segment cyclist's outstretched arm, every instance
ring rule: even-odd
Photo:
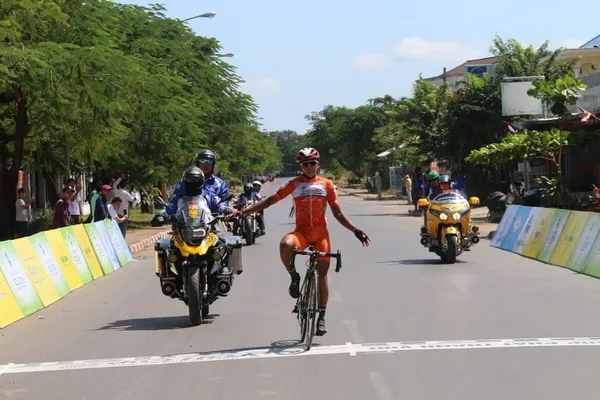
[[[277,196],[272,195],[259,202],[255,203],[248,207],[240,211],[247,213],[259,212],[271,206],[279,201],[280,200],[275,197]]]
[[[341,209],[339,202],[336,200],[329,203],[333,214],[336,219],[346,228],[354,233],[357,238],[363,243],[363,245],[368,247],[371,243],[370,238],[366,234],[353,224],[350,220]]]

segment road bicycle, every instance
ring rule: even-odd
[[[319,313],[319,288],[317,266],[320,257],[327,257],[336,258],[336,266],[335,271],[339,272],[342,266],[341,254],[339,250],[335,253],[330,253],[315,251],[314,245],[310,244],[307,250],[294,250],[294,254],[292,260],[292,268],[295,268],[295,261],[296,255],[307,255],[310,257],[307,263],[307,270],[301,286],[300,293],[293,311],[297,316],[301,331],[301,337],[299,343],[305,342],[306,351],[310,350],[316,329],[318,313]]]

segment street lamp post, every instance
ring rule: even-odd
[[[216,12],[207,12],[209,13],[205,13],[195,16],[181,20],[183,22],[199,18],[207,18],[211,19],[215,17],[216,16]]]

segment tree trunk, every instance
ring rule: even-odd
[[[19,86],[13,86],[14,99],[16,106],[16,113],[14,116],[15,126],[14,137],[4,140],[0,149],[0,170],[0,186],[2,195],[0,197],[0,239],[9,239],[13,238],[15,215],[16,190],[18,171],[21,167],[23,159],[25,138],[30,129],[28,122],[27,109],[27,102]],[[12,156],[13,163],[11,169],[7,171],[5,163],[10,154],[7,148],[7,144],[14,140],[14,152]]]

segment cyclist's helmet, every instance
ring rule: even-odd
[[[440,189],[443,191],[447,191],[451,190],[451,180],[450,176],[446,175],[442,175],[439,177],[439,181]]]
[[[253,191],[253,185],[249,183],[246,183],[243,188],[244,192],[246,195],[250,195]]]
[[[301,164],[308,161],[318,161],[320,157],[320,156],[319,152],[315,149],[311,147],[307,147],[300,150],[299,150],[297,154],[296,161]]]

